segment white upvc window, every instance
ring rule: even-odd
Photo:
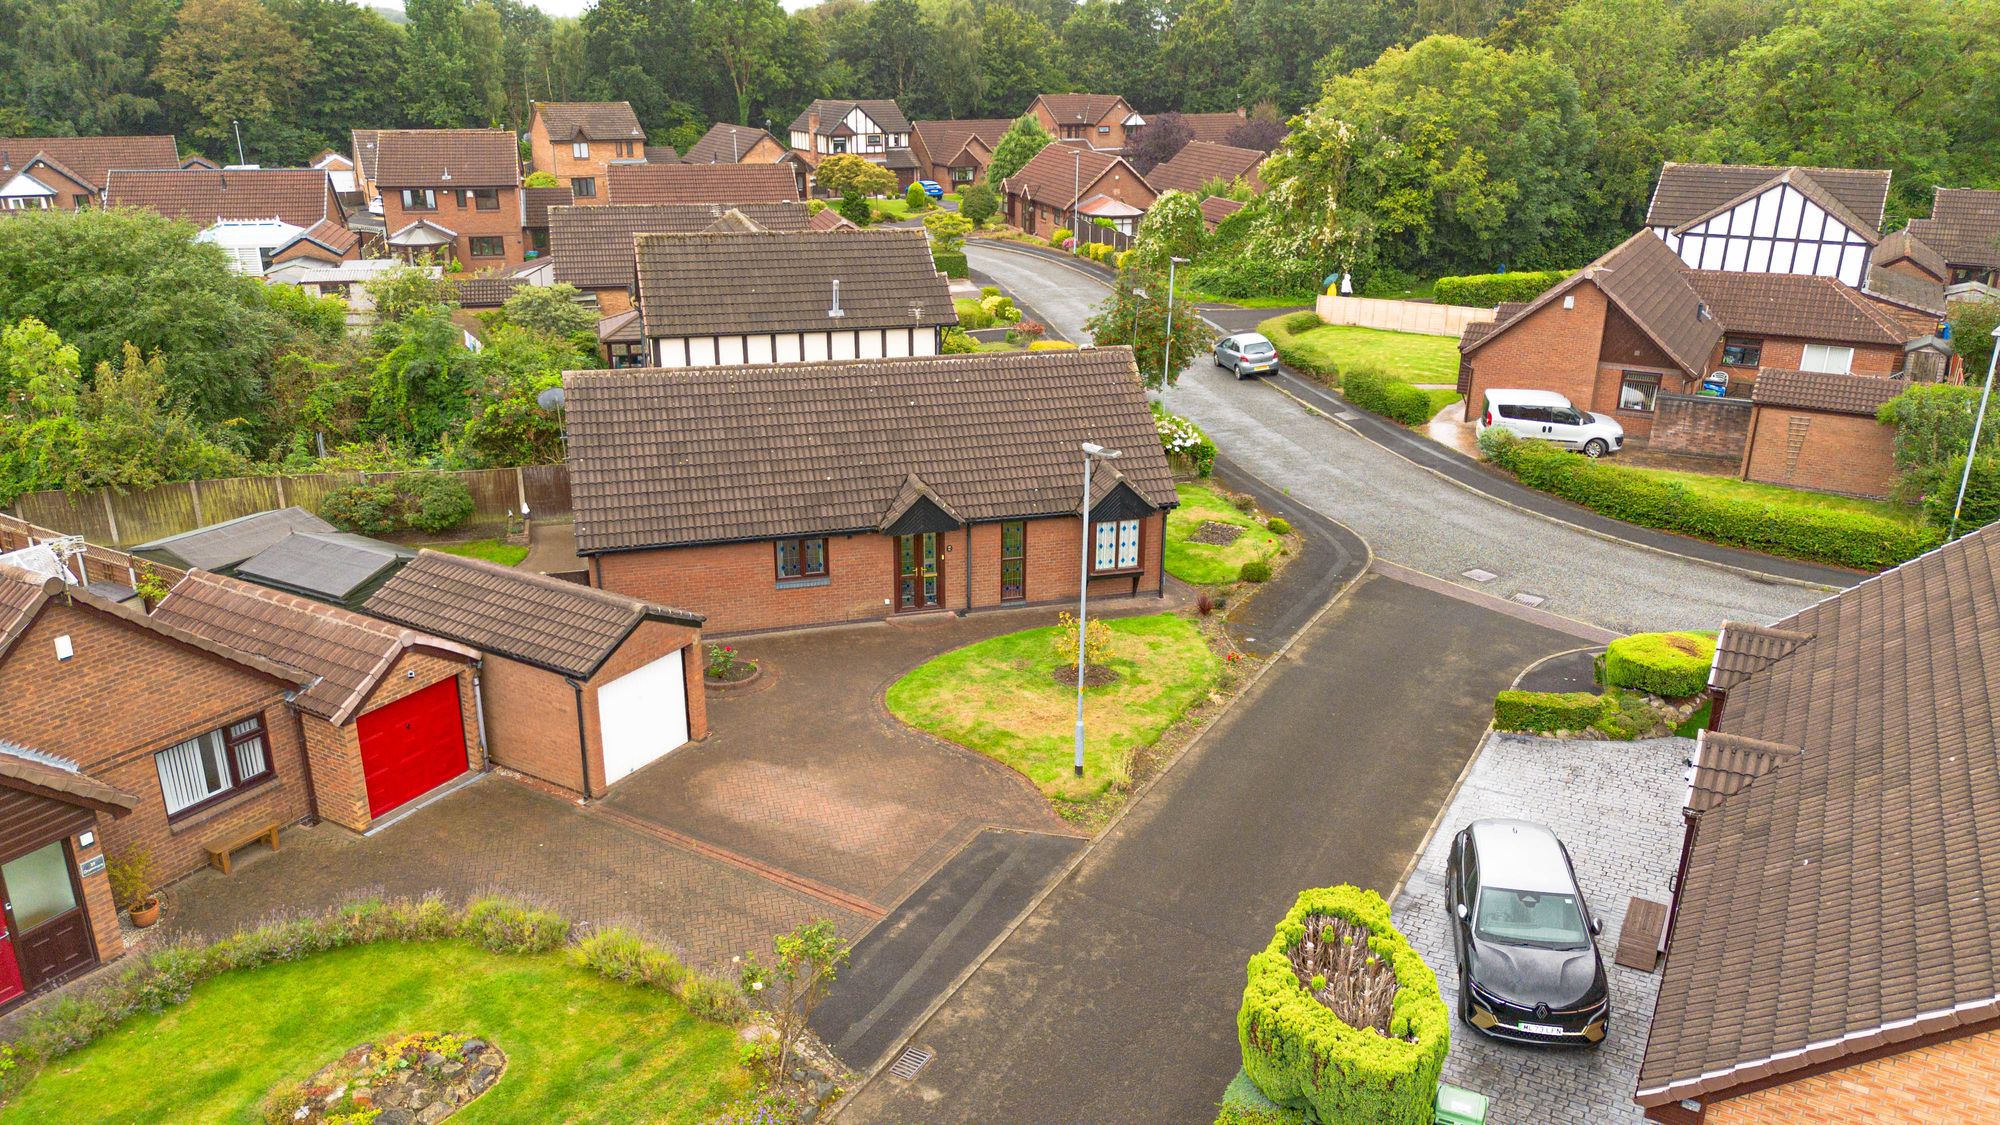
[[[1140,539],[1140,521],[1135,519],[1117,521],[1101,521],[1095,524],[1094,553],[1092,571],[1103,572],[1136,569],[1139,565]]]
[[[577,140],[572,143],[572,156],[576,159],[588,159],[589,155],[589,143],[585,140]]]
[[[1813,372],[1846,374],[1852,371],[1853,347],[1819,344],[1808,344],[1804,347],[1801,362],[1801,370]]]
[[[170,817],[193,809],[247,784],[272,774],[262,717],[254,716],[198,736],[156,753],[155,760],[166,810]]]

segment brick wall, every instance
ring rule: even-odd
[[[1753,411],[1750,436],[1742,471],[1747,479],[1823,491],[1877,498],[1887,496],[1894,485],[1894,428],[1877,423],[1872,417],[1826,413],[1758,405]]]
[[[550,142],[541,116],[537,114],[530,129],[530,154],[535,170],[549,172],[556,176],[561,186],[570,186],[573,179],[580,176],[594,178],[595,195],[575,198],[577,205],[593,205],[608,202],[608,165],[614,160],[635,160],[644,158],[643,142],[637,140],[623,141],[587,141],[588,155],[580,159],[573,154],[573,141]]]
[[[776,588],[774,547],[769,541],[612,553],[596,556],[594,583],[610,590],[703,613],[711,635],[878,619],[891,615],[896,579],[895,543],[888,535],[831,536],[828,542],[828,580],[824,585],[780,590]],[[1075,598],[1079,563],[1079,519],[1058,518],[1029,521],[1026,530],[1027,603],[1045,603]],[[970,530],[971,586],[969,608],[999,606],[999,525],[981,523]],[[967,531],[962,527],[939,534],[940,608],[967,610]],[[1159,551],[1162,517],[1154,514],[1142,522],[1138,592],[1155,593],[1160,588]],[[1093,578],[1092,597],[1135,593],[1132,576]]]
[[[2000,1030],[1975,1034],[1881,1058],[1737,1097],[1710,1102],[1703,1119],[1706,1125],[1787,1125],[1802,1121],[1842,1122],[1846,1125],[1888,1125],[1892,1123],[1982,1121],[2000,1114],[2000,1086],[1993,1078],[2000,1070]]]
[[[1747,444],[1752,406],[1747,399],[1661,393],[1658,397],[1648,448],[1653,451],[1722,459],[1739,464]]]
[[[579,793],[583,790],[575,691],[561,675],[489,653],[482,664],[481,683],[492,763]]]
[[[452,244],[453,255],[470,271],[518,265],[525,260],[526,241],[518,189],[514,187],[498,188],[498,210],[479,210],[468,192],[462,204],[458,192],[436,184],[437,209],[429,211],[404,211],[400,185],[381,185],[380,192],[386,233],[393,235],[411,222],[426,220],[455,232],[458,236]],[[471,239],[475,236],[497,236],[503,240],[504,253],[501,257],[471,256]]]
[[[81,876],[84,902],[99,961],[110,961],[122,955],[126,948],[118,918],[118,910],[111,891],[106,870],[100,870],[94,874]],[[105,853],[105,838],[103,823],[109,818],[101,815],[91,829],[96,838],[91,847],[81,845],[81,833],[70,837],[70,849],[73,862],[80,871],[85,861]]]
[[[267,822],[295,823],[309,816],[305,753],[298,724],[282,697],[288,685],[86,606],[50,603],[0,662],[0,693],[8,736],[36,749],[74,759],[92,776],[138,798],[132,814],[104,823],[105,846],[114,854],[139,844],[151,849],[162,881],[177,878],[207,863],[202,844]],[[169,825],[153,754],[187,739],[261,712],[274,776]],[[58,635],[70,636],[75,655],[58,662],[52,645]]]
[[[1570,291],[1575,306],[1566,310],[1560,297],[1531,313],[1475,350],[1470,357],[1473,365],[1471,390],[1465,401],[1465,420],[1477,420],[1483,393],[1495,388],[1551,390],[1562,394],[1580,408],[1590,409],[1597,396],[1598,370],[1608,301],[1595,284],[1585,281]]]
[[[1706,371],[1723,370],[1730,372],[1731,382],[1730,390],[1733,395],[1748,396],[1759,369],[1799,370],[1802,363],[1804,346],[1811,341],[1798,338],[1772,337],[1762,338],[1758,368],[1722,364],[1722,350],[1729,338],[1753,338],[1746,335],[1726,334],[1710,358]],[[1882,346],[1855,346],[1851,372],[1860,375],[1886,376],[1895,373],[1902,360],[1901,348]]]

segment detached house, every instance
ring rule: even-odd
[[[113,169],[176,169],[182,167],[174,136],[168,135],[71,137],[0,137],[0,210],[78,210],[101,204],[108,174]]]
[[[202,228],[197,240],[222,245],[237,272],[261,276],[279,261],[306,259],[329,266],[358,256],[358,240],[346,226],[346,213],[328,172],[318,169],[233,168],[214,170],[113,170],[107,174],[105,197],[108,206],[145,208]]]
[[[787,232],[753,231],[736,224],[724,233],[636,235],[636,257],[639,309],[652,367],[680,367],[933,356],[940,354],[944,329],[958,322],[945,277],[936,270],[925,232],[915,228]]]
[[[386,245],[406,259],[424,253],[444,253],[470,270],[517,265],[524,260],[524,207],[520,192],[518,148],[513,133],[504,129],[414,129],[373,131],[355,159],[369,191],[379,205]],[[356,131],[357,145],[362,146],[363,131]]]
[[[895,173],[900,187],[906,188],[916,177],[917,161],[910,149],[912,126],[893,99],[875,99],[852,101],[817,99],[789,125],[790,147],[811,168],[829,156],[839,154],[856,154]]]
[[[781,202],[732,205],[709,203],[612,204],[594,207],[556,207],[549,209],[550,238],[554,281],[571,285],[595,298],[601,314],[608,316],[633,309],[636,290],[635,236],[641,234],[692,234],[707,231],[733,211],[766,231],[799,231],[807,229],[812,217],[803,202]]]
[[[1012,123],[1009,119],[960,119],[916,122],[913,128],[912,148],[921,178],[931,179],[951,190],[958,190],[982,178],[994,151]]]
[[[1075,230],[1078,225],[1091,223],[1098,218],[1108,219],[1121,234],[1135,235],[1138,223],[1158,195],[1152,185],[1121,157],[1079,146],[1051,144],[1039,151],[1021,170],[1000,185],[1005,200],[1003,212],[1006,222],[1028,233],[1042,235],[1059,228]]]
[[[1193,194],[1212,183],[1232,184],[1240,178],[1259,193],[1266,187],[1257,172],[1267,155],[1260,151],[1195,140],[1188,143],[1175,156],[1152,169],[1146,176],[1147,183],[1157,191],[1177,190]]]
[[[1930,217],[1912,220],[1906,228],[1907,235],[1929,249],[1946,268],[1945,281],[1954,296],[1985,297],[2000,287],[2000,190],[1936,188]]]
[[[1193,141],[1227,145],[1231,143],[1229,135],[1248,121],[1247,112],[1240,108],[1232,111],[1180,114],[1181,118],[1191,131]]]
[[[605,197],[601,192],[611,164],[619,162],[647,162],[645,133],[628,101],[576,103],[536,102],[529,130],[531,157],[536,170],[552,173],[563,187],[569,188],[576,202],[586,204],[601,202]]]
[[[593,585],[643,600],[688,606],[706,615],[708,629],[729,633],[1068,601],[1078,594],[1083,507],[1080,444],[1089,441],[1123,451],[1092,478],[1090,591],[1093,596],[1156,596],[1161,592],[1164,512],[1177,503],[1173,483],[1129,349],[1115,348],[682,370],[571,372],[565,378],[578,549],[589,561]]]
[[[1709,678],[1713,719],[1697,740],[1684,804],[1685,836],[1667,934],[1666,959],[1634,1095],[1648,1120],[1674,1125],[1789,1125],[1794,1122],[1978,1121],[2000,1112],[2000,905],[2000,840],[1995,833],[2000,784],[2000,743],[1990,701],[2000,697],[2000,664],[1986,657],[2000,641],[2000,527],[1986,527],[1770,625],[1724,623]]]
[[[1108,94],[1062,93],[1038,95],[1025,111],[1025,115],[1032,116],[1060,141],[1106,152],[1122,152],[1131,134],[1146,123],[1121,96]]]
[[[1891,177],[1890,171],[1669,163],[1664,164],[1644,223],[1691,268],[1732,272],[1791,273],[1835,277],[1857,289],[1865,284],[1879,234]]]

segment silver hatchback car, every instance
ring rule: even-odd
[[[1255,332],[1245,332],[1222,338],[1215,346],[1213,356],[1215,365],[1231,371],[1240,379],[1255,375],[1274,372],[1278,369],[1279,361],[1274,344],[1263,335]]]

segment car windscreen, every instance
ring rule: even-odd
[[[1523,944],[1554,949],[1572,949],[1587,946],[1590,941],[1576,895],[1550,892],[1533,892],[1485,887],[1480,894],[1475,930],[1481,939],[1510,944]]]

